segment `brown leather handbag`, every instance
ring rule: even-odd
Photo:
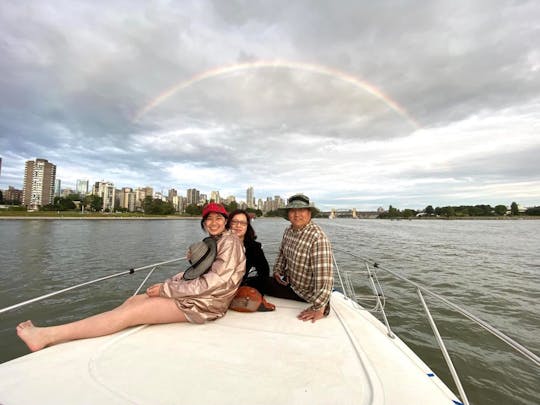
[[[229,307],[231,309],[240,312],[264,312],[271,311],[275,310],[275,305],[268,303],[259,291],[252,287],[246,286],[241,286],[238,290]]]

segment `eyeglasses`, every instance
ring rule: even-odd
[[[232,225],[248,226],[248,222],[244,221],[237,220],[233,220],[229,223]]]

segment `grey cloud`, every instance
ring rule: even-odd
[[[378,167],[363,167],[361,159],[390,171],[393,165],[384,142],[410,138],[417,128],[386,102],[352,83],[364,80],[410,113],[427,132],[450,127],[470,117],[488,118],[503,115],[520,117],[526,110],[531,126],[538,122],[540,55],[538,48],[540,9],[535,1],[512,2],[464,1],[451,2],[281,1],[264,3],[251,1],[178,3],[112,0],[104,6],[90,2],[0,3],[0,149],[3,159],[1,186],[8,187],[22,161],[40,156],[54,161],[65,172],[112,179],[119,185],[153,185],[166,189],[181,177],[170,176],[168,168],[180,163],[225,174],[226,181],[244,182],[276,194],[298,191],[298,181],[328,204],[334,194],[347,199],[370,189],[363,201],[387,203],[394,199],[418,204],[444,192],[447,179],[469,177],[482,184],[492,181],[534,181],[539,178],[534,156],[538,153],[538,143],[523,151],[497,151],[471,160],[459,159],[433,174],[419,169],[414,161],[394,179],[372,173],[373,187],[340,178],[340,170],[375,173]],[[136,114],[174,86],[224,65],[277,59],[326,67],[334,76],[298,68],[264,68],[243,70],[196,80],[136,120]],[[214,187],[242,190],[244,185],[215,182]],[[440,184],[420,185],[420,180],[430,175]],[[365,145],[378,141],[381,146],[363,154]],[[378,187],[384,181],[396,190],[394,194]],[[492,127],[493,132],[500,136],[500,128]]]

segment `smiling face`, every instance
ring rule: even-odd
[[[295,208],[293,209],[289,209],[287,214],[293,228],[294,229],[301,229],[309,223],[311,219],[311,213],[310,209],[306,208]]]
[[[244,214],[240,213],[233,216],[230,222],[230,229],[242,240],[243,240],[245,235],[248,228],[248,219]]]
[[[206,230],[211,236],[215,236],[219,235],[225,231],[225,227],[226,221],[225,217],[223,215],[216,213],[212,212],[204,219],[204,225]]]

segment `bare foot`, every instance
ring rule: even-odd
[[[48,344],[43,333],[43,328],[37,327],[33,325],[32,321],[28,320],[19,324],[17,327],[17,333],[20,338],[25,342],[29,349],[33,352],[43,349]]]

